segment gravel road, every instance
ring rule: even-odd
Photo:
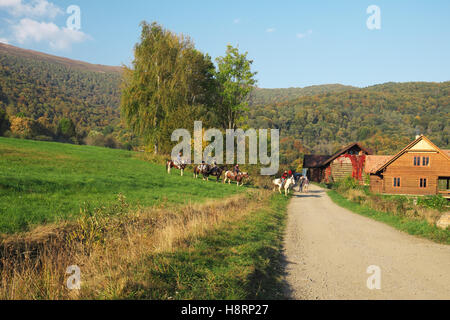
[[[438,244],[403,233],[387,225],[353,213],[334,204],[321,188],[311,185],[309,194],[296,194],[290,203],[288,211],[289,215],[285,242],[287,294],[293,299],[450,299],[450,246]],[[380,281],[381,289],[369,289],[366,282],[372,274],[367,273],[368,266],[379,266],[381,273]]]

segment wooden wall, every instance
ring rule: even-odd
[[[432,195],[437,194],[438,188],[437,184],[439,176],[450,176],[450,161],[448,160],[442,155],[436,152],[423,152],[411,151],[404,154],[387,167],[385,172],[383,174],[383,192],[390,194]],[[430,158],[429,166],[414,166],[414,156],[425,156]],[[420,188],[420,179],[427,178],[427,188]],[[400,187],[394,187],[393,178],[400,178],[401,180]]]
[[[371,174],[370,177],[370,188],[371,192],[376,193],[383,193],[383,178],[381,175],[377,175]]]
[[[331,174],[334,181],[338,181],[350,176],[351,178],[353,171],[353,166],[351,161],[349,158],[341,156],[334,160],[331,164]]]

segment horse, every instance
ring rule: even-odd
[[[181,176],[185,175],[184,174],[184,169],[186,168],[186,164],[183,163],[181,164],[176,163],[172,160],[168,160],[166,163],[166,168],[169,175],[171,172],[171,168],[173,168],[177,169],[181,171]]]
[[[209,176],[213,176],[217,177],[217,181],[218,183],[221,177],[223,172],[227,170],[227,167],[223,166],[222,167],[214,166],[216,167],[212,167],[208,173],[207,174],[209,178]]]
[[[237,182],[237,186],[241,185],[241,186],[245,183],[243,182],[245,178],[249,178],[249,176],[247,172],[243,172],[239,173],[236,175],[234,172],[230,171],[226,171],[224,181],[223,183],[226,183],[228,179],[228,182],[230,185],[232,180]]]
[[[295,187],[296,181],[295,183],[295,179],[293,176],[285,180],[284,184],[283,184],[281,179],[277,179],[273,180],[274,188],[275,191],[277,186],[278,187],[279,193],[282,194],[282,188],[284,187],[285,192],[285,196],[287,196],[288,195],[291,188]]]
[[[207,164],[202,164],[194,167],[194,178],[198,179],[198,175],[202,174],[203,176],[203,180],[208,180],[208,173],[211,169],[211,166]]]
[[[303,181],[303,192],[308,193],[309,189],[308,191],[309,187],[309,179],[305,176],[304,180]]]

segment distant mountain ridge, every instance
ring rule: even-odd
[[[107,73],[112,72],[118,73],[122,72],[122,67],[114,66],[109,66],[97,64],[93,64],[85,62],[62,57],[52,55],[36,51],[21,48],[6,44],[0,43],[0,55],[6,54],[13,55],[18,57],[35,59],[68,67],[84,71],[103,72]]]
[[[120,86],[122,75],[121,68],[86,63],[19,48],[10,45],[0,44],[0,111],[5,111],[10,118],[19,117],[27,120],[29,124],[26,129],[16,125],[11,126],[11,133],[34,131],[26,136],[41,136],[45,139],[50,139],[62,119],[69,117],[75,124],[81,140],[93,130],[101,130],[109,126],[118,126],[120,122]],[[32,130],[32,121],[39,121],[40,126],[49,130]]]
[[[323,85],[316,85],[304,87],[280,88],[269,89],[263,88],[255,88],[252,92],[249,98],[249,105],[263,105],[273,103],[282,103],[294,100],[301,97],[307,96],[311,96],[321,94],[339,92],[346,91],[354,89],[359,89],[356,87],[339,84],[327,84]]]
[[[284,163],[290,163],[291,159],[299,159],[299,155],[306,149],[319,153],[333,153],[338,146],[360,140],[377,152],[394,153],[399,143],[405,144],[417,133],[423,133],[439,146],[446,149],[450,149],[450,83],[415,82],[397,83],[390,82],[364,88],[335,84],[310,86],[304,88],[254,89],[249,97],[248,125],[254,128],[280,128],[282,136],[282,153],[285,158]],[[55,128],[62,118],[70,118],[76,124],[77,130],[83,138],[93,131],[104,131],[118,137],[132,136],[120,122],[121,67],[97,65],[18,48],[0,43],[0,119],[2,109],[11,117],[19,115],[39,121],[47,126]]]

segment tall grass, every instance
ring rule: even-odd
[[[83,212],[77,220],[59,226],[39,228],[22,236],[14,235],[2,245],[0,262],[1,268],[0,299],[104,299],[137,298],[155,299],[275,297],[280,293],[281,269],[280,261],[282,236],[287,200],[283,197],[269,198],[267,192],[251,190],[250,194],[233,196],[229,199],[201,204],[191,204],[171,209],[159,207],[129,212],[128,204],[119,198],[114,212],[106,212],[101,208],[88,212]],[[81,267],[82,290],[69,291],[66,286],[66,268],[72,264]]]

